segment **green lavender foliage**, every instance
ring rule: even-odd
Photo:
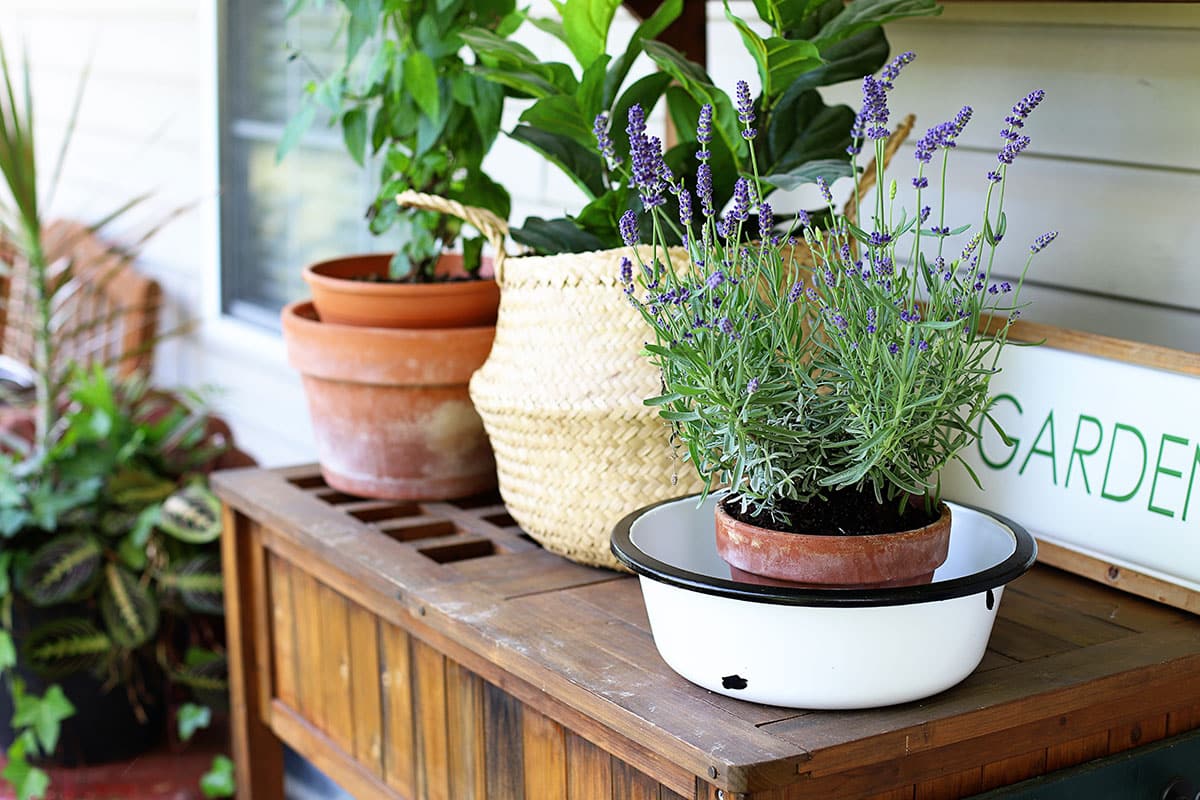
[[[736,182],[730,211],[681,218],[691,259],[679,272],[664,268],[654,253],[668,242],[663,232],[677,226],[657,192],[689,197],[689,192],[663,167],[661,154],[645,151],[645,134],[635,135],[631,183],[637,185],[652,220],[653,247],[637,268],[626,265],[626,291],[654,335],[645,352],[661,370],[664,393],[648,400],[669,421],[707,485],[730,484],[748,511],[779,517],[780,500],[810,501],[842,488],[858,488],[904,507],[913,495],[940,499],[938,473],[991,424],[1004,435],[988,414],[989,383],[1020,307],[1019,293],[1032,257],[1055,237],[1045,233],[1032,244],[1019,279],[1011,283],[992,278],[997,248],[1007,229],[1002,194],[1011,160],[1029,144],[1019,129],[1043,94],[1036,91],[1014,108],[997,170],[979,179],[987,186],[977,234],[947,228],[944,217],[961,218],[964,210],[924,208],[924,172],[915,180],[917,212],[896,207],[897,185],[876,193],[873,208],[856,199],[865,230],[837,212],[825,182],[817,180],[829,206],[829,225],[819,228],[804,213],[783,236],[774,231],[756,168]],[[886,90],[911,54],[905,54],[886,70],[856,122],[859,140],[873,143],[880,187],[886,187],[883,153],[887,132]],[[931,129],[916,148],[926,157],[940,152],[943,187],[953,140],[966,122],[962,111],[957,119]],[[747,101],[737,108],[749,139],[754,112]],[[626,242],[635,243],[637,220],[626,220]],[[802,236],[812,255],[800,261],[795,246]],[[696,199],[704,207],[709,195],[702,184]]]

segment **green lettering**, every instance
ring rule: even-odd
[[[1182,514],[1181,520],[1186,522],[1193,486],[1197,471],[1197,467],[1200,467],[1200,444],[1198,444],[1195,451],[1192,467],[1190,472],[1188,486],[1185,498],[1185,502]]]
[[[1030,460],[1035,454],[1049,457],[1052,469],[1052,483],[1057,486],[1057,479],[1054,422],[1054,412],[1051,410],[1038,433],[1018,472],[1022,476]],[[1050,445],[1048,450],[1039,449],[1038,444],[1048,428],[1050,436]]]
[[[977,434],[977,447],[981,461],[989,467],[995,470],[1003,469],[1011,463],[1018,450],[1020,439],[1011,438],[1006,434],[1002,434],[1012,448],[1008,457],[1003,462],[993,462],[984,451],[983,444],[983,426],[985,419],[981,417]],[[1015,397],[1009,394],[1002,394],[990,399],[983,416],[999,428],[1000,426],[991,417],[990,412],[993,406],[1003,400],[1011,402],[1019,414],[1023,414],[1023,409]]]
[[[1101,448],[1103,437],[1103,426],[1097,418],[1086,415],[1080,415],[1074,436],[1073,444],[1064,486],[1069,489],[1070,480],[1077,453],[1080,457],[1079,461],[1086,492],[1090,496],[1090,486],[1083,457],[1093,455]],[[1090,449],[1086,450],[1079,447],[1079,442],[1082,425],[1085,420],[1095,425],[1098,435],[1095,445]]]
[[[1174,517],[1174,512],[1154,505],[1154,498],[1159,474],[1164,474],[1178,478],[1183,476],[1181,471],[1163,468],[1161,462],[1166,443],[1170,442],[1187,446],[1189,442],[1185,439],[1167,434],[1163,434],[1157,459],[1148,502],[1148,510],[1172,518]]]
[[[1104,480],[1102,486],[1102,497],[1117,502],[1126,502],[1133,498],[1138,491],[1143,480],[1147,461],[1147,448],[1144,436],[1134,427],[1120,423],[1114,425],[1113,435],[1110,441],[1110,450],[1107,461]],[[1108,490],[1109,478],[1118,436],[1121,431],[1125,431],[1134,434],[1137,438],[1140,444],[1142,452],[1142,464],[1139,470],[1137,484],[1126,494],[1122,495],[1110,494]]]

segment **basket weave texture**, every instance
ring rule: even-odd
[[[501,301],[495,341],[490,356],[470,382],[470,393],[495,450],[501,495],[513,518],[547,549],[581,563],[620,569],[608,546],[612,528],[626,513],[656,501],[701,490],[702,484],[691,466],[673,456],[669,425],[642,401],[661,392],[659,372],[647,359],[638,356],[650,330],[626,297],[619,281],[621,257],[632,255],[625,249],[506,260],[501,277]],[[670,252],[675,267],[686,265],[686,252],[680,249]]]

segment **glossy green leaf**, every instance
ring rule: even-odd
[[[620,90],[637,56],[641,54],[645,42],[655,39],[679,17],[683,9],[683,0],[664,0],[652,15],[641,22],[635,30],[628,43],[625,50],[612,64],[605,79],[603,106],[611,107]]]
[[[406,58],[404,64],[404,86],[426,117],[436,119],[439,115],[440,104],[437,73],[432,59],[422,51],[412,51]]]
[[[342,127],[344,142],[347,150],[355,162],[361,166],[364,162],[367,133],[366,111],[361,108],[354,108],[342,116]]]
[[[725,13],[727,18],[737,29],[747,49],[757,65],[763,94],[769,104],[772,99],[786,90],[796,77],[821,65],[821,56],[816,46],[804,40],[789,40],[777,37],[762,38],[743,20],[732,13],[726,0]]]
[[[851,0],[836,17],[823,27],[813,42],[822,48],[848,38],[864,30],[883,25],[897,19],[940,15],[943,9],[933,0]]]
[[[575,223],[567,219],[546,220],[539,217],[530,217],[525,220],[523,226],[511,229],[510,234],[513,240],[540,253],[560,253],[583,252],[605,249],[606,243],[594,235],[583,230]]]
[[[677,50],[661,42],[645,42],[645,51],[667,74],[671,75],[694,100],[701,104],[711,104],[714,110],[713,127],[732,154],[739,154],[746,150],[739,131],[737,116],[732,102],[726,94],[714,86],[711,80],[701,67],[689,61]]]
[[[148,589],[129,570],[115,564],[110,564],[105,567],[100,597],[100,611],[106,627],[113,640],[122,647],[131,648],[139,646],[149,640],[158,629],[159,609],[155,599]]]
[[[342,0],[351,14],[348,23],[347,40],[345,62],[347,66],[353,61],[365,42],[375,34],[382,16],[382,5],[381,0]]]
[[[787,88],[791,92],[797,93],[809,89],[832,85],[846,81],[861,81],[862,76],[876,72],[886,63],[889,53],[889,43],[882,28],[871,28],[845,39],[821,48],[820,53],[824,63],[795,77]]]
[[[37,627],[26,636],[21,648],[26,660],[40,674],[51,677],[60,677],[88,670],[100,664],[113,648],[113,641],[89,620],[79,617],[69,617],[51,621]]]
[[[553,95],[539,99],[521,115],[520,121],[533,128],[543,131],[566,136],[587,150],[595,147],[592,121],[585,118],[575,97],[568,95]]]
[[[605,191],[603,176],[603,162],[597,150],[587,148],[566,136],[525,125],[520,125],[510,133],[511,137],[532,147],[557,166],[578,186],[590,197],[597,196]]]
[[[580,65],[587,66],[605,53],[609,31],[616,11],[621,5],[620,0],[566,0],[562,7],[561,13],[566,42],[568,46]]]
[[[98,577],[102,561],[103,551],[96,539],[88,534],[69,534],[54,537],[36,550],[21,575],[18,584],[19,591],[34,605],[42,607],[60,604],[79,597]]]
[[[769,167],[764,168],[771,175],[787,174],[809,162],[817,160],[847,160],[846,149],[850,143],[849,131],[854,119],[854,112],[847,106],[826,106],[816,90],[789,90],[779,101],[772,115],[767,132],[767,144]]]

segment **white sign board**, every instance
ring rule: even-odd
[[[985,422],[979,442],[962,454],[985,486],[980,491],[960,465],[951,465],[942,473],[945,496],[993,510],[1024,524],[1042,543],[1043,560],[1200,613],[1200,376],[1136,364],[1138,353],[1153,352],[1153,363],[1170,364],[1172,351],[1117,342],[1120,360],[1080,352],[1090,337],[1040,326],[1030,326],[1049,340],[1039,347],[1006,347],[1000,363],[1002,372],[991,380],[992,414],[1012,440],[1009,445]],[[1055,346],[1055,333],[1067,334],[1074,352]],[[1099,352],[1111,353],[1114,340],[1097,338]],[[1182,360],[1195,360],[1192,354],[1177,353]]]

